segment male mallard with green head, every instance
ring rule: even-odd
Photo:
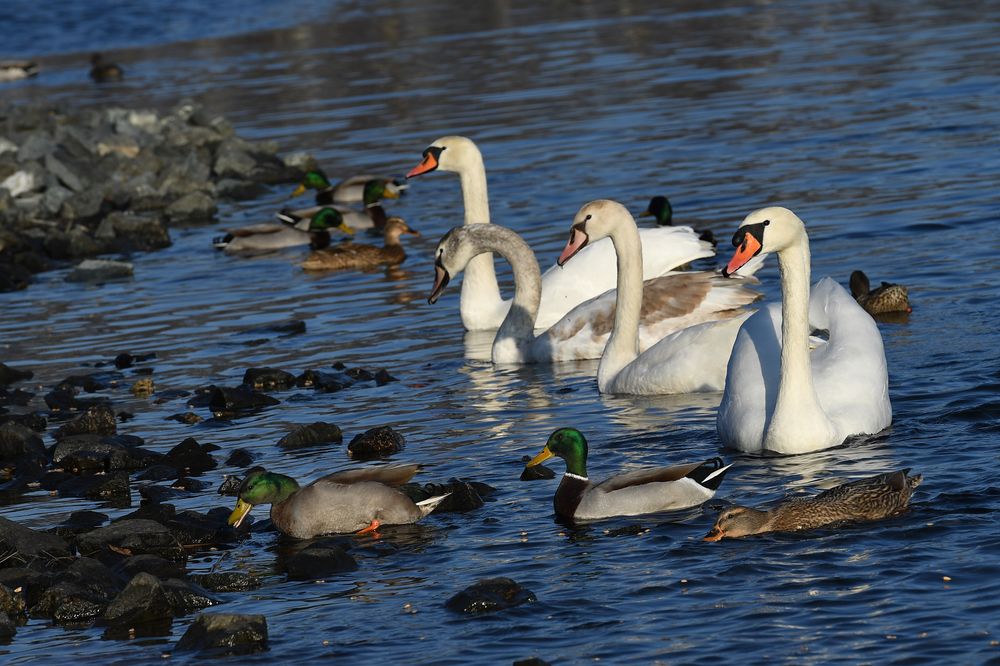
[[[399,189],[388,180],[379,178],[369,180],[364,184],[363,193],[364,211],[358,211],[342,204],[336,205],[328,203],[306,208],[292,210],[288,208],[281,209],[276,215],[279,220],[287,224],[298,224],[303,220],[313,216],[324,207],[333,207],[343,215],[346,222],[356,229],[373,229],[379,232],[383,230],[388,217],[381,203],[382,199],[397,199],[400,195]]]
[[[233,253],[238,252],[268,251],[290,247],[309,245],[315,250],[330,246],[330,231],[337,230],[349,235],[353,234],[354,230],[346,224],[338,211],[331,208],[324,208],[311,218],[302,219],[296,225],[268,223],[248,226],[227,231],[226,235],[215,238],[212,244],[218,249]]]

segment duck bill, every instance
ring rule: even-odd
[[[723,271],[724,277],[729,277],[742,267],[761,251],[762,245],[760,241],[752,234],[748,232],[744,236],[743,242],[738,248]]]
[[[237,504],[227,521],[230,526],[239,527],[249,513],[252,508],[252,505],[238,498]]]
[[[444,267],[436,263],[435,266],[435,281],[430,295],[428,299],[428,304],[435,304],[443,291],[450,281],[450,275]]]
[[[395,200],[400,198],[400,192],[391,185],[384,188],[382,196],[383,199],[391,199]]]
[[[705,537],[703,537],[703,541],[713,542],[721,540],[724,536],[724,532],[715,525]]]
[[[554,455],[548,447],[547,444],[541,452],[537,454],[533,459],[526,464],[526,467],[531,467],[540,464]]]
[[[421,237],[422,236],[420,232],[415,229],[409,228],[403,233],[406,233],[417,237]]]
[[[649,217],[653,215],[653,214],[649,209],[645,209],[644,211],[639,214],[639,217]]]
[[[296,197],[301,195],[305,193],[307,189],[304,184],[299,184],[295,190],[290,194],[290,198]]]
[[[406,175],[407,178],[411,178],[434,170],[438,168],[438,160],[432,152],[427,152],[422,161],[415,167],[409,171]]]
[[[345,223],[343,223],[337,227],[339,230],[348,235],[354,235],[356,230]]]
[[[581,227],[573,226],[570,233],[570,237],[565,247],[557,260],[557,265],[562,266],[587,245],[589,239],[586,233]]]

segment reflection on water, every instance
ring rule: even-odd
[[[882,321],[895,423],[880,436],[816,454],[780,458],[721,451],[714,424],[718,394],[633,398],[597,394],[594,361],[522,368],[492,367],[489,336],[462,332],[456,288],[433,307],[424,302],[433,277],[430,257],[440,235],[463,219],[460,187],[453,177],[419,179],[391,209],[421,231],[400,268],[367,273],[304,274],[295,249],[247,258],[215,253],[209,241],[222,228],[267,220],[285,201],[287,186],[223,207],[217,225],[171,228],[173,247],[134,259],[135,280],[98,286],[63,283],[64,270],[48,273],[26,292],[1,295],[0,361],[34,369],[35,410],[49,386],[124,352],[151,352],[158,397],[138,400],[127,391],[136,369],[102,394],[136,417],[118,428],[163,452],[190,435],[228,451],[246,447],[257,463],[306,480],[353,464],[339,444],[286,453],[274,444],[294,426],[323,420],[341,425],[346,438],[389,423],[407,438],[400,461],[422,462],[421,483],[461,476],[498,488],[483,508],[466,514],[445,514],[352,543],[359,570],[318,583],[286,582],[276,534],[257,531],[226,558],[199,554],[189,570],[247,568],[265,577],[261,591],[226,594],[222,611],[267,614],[272,652],[248,660],[293,653],[303,660],[500,663],[535,654],[552,661],[666,662],[783,660],[810,663],[865,660],[985,661],[995,657],[997,574],[997,486],[985,472],[996,462],[995,398],[1000,370],[994,317],[998,172],[999,10],[985,5],[679,2],[666,9],[650,1],[557,3],[376,0],[282,6],[302,21],[263,19],[279,29],[215,39],[181,29],[197,41],[115,51],[128,74],[120,85],[94,87],[81,64],[95,44],[41,52],[42,75],[4,87],[5,100],[168,107],[189,96],[233,120],[240,134],[315,153],[330,174],[406,171],[435,136],[458,133],[475,138],[485,156],[493,219],[520,232],[546,266],[559,254],[572,215],[586,200],[611,196],[638,213],[655,194],[670,196],[677,223],[710,229],[725,240],[750,209],[787,204],[808,223],[815,279],[830,274],[843,284],[855,268],[909,287],[915,311],[904,320]],[[536,454],[554,428],[579,427],[591,443],[589,470],[595,480],[631,468],[723,456],[735,465],[714,501],[690,512],[605,521],[571,529],[554,522],[550,502],[558,481],[521,482],[522,456]],[[711,544],[701,542],[718,508],[729,501],[757,505],[900,466],[926,475],[909,513],[879,525]],[[247,416],[189,426],[166,417],[193,409],[165,392],[239,383],[247,366],[321,370],[336,362],[388,371],[399,380],[380,387],[363,382],[333,394],[298,388],[274,393],[282,404]],[[101,641],[99,630],[58,628],[35,620],[1,651],[9,663],[59,659],[70,653],[103,662],[159,663],[191,619],[175,620],[168,639]],[[480,577],[512,576],[535,593],[539,602],[473,622],[446,612],[443,600]],[[4,517],[49,527],[77,508],[124,511],[36,491],[4,503]],[[139,28],[168,10],[119,8],[114,20]],[[208,490],[176,500],[177,510],[227,505]],[[773,263],[759,274],[768,300],[779,297]],[[202,477],[212,485],[245,470],[223,465]],[[296,319],[306,330],[289,334],[273,328]],[[511,273],[502,260],[497,271],[508,295]],[[719,627],[726,627],[726,650],[719,651]]]

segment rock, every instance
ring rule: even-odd
[[[139,251],[147,251],[164,248],[172,245],[167,229],[162,220],[158,216],[148,215],[141,215],[119,212],[112,212],[102,221],[102,225],[109,225],[113,231],[115,240],[114,245],[117,250],[122,252]]]
[[[185,412],[171,415],[165,418],[165,420],[171,420],[190,425],[196,424],[204,420],[202,417],[193,412]]]
[[[248,573],[239,571],[231,571],[203,574],[192,574],[191,579],[197,584],[213,592],[242,592],[256,589],[261,586],[261,581],[258,577]]]
[[[16,626],[13,621],[9,616],[0,613],[0,643],[8,643],[12,640],[16,633]]]
[[[317,422],[306,426],[300,426],[280,439],[277,444],[283,448],[299,448],[322,443],[333,443],[338,444],[343,441],[343,435],[339,426],[322,422]]]
[[[537,601],[535,595],[511,579],[504,577],[499,577],[481,580],[451,597],[445,604],[448,609],[458,613],[477,614],[505,610],[525,603]]]
[[[123,378],[122,373],[115,371],[101,371],[83,375],[71,375],[66,377],[57,385],[56,389],[81,389],[86,392],[94,392],[103,390],[111,386],[116,386]]]
[[[113,361],[116,368],[120,369],[124,369],[132,366],[135,361],[135,357],[129,353],[125,352],[117,355]]]
[[[29,456],[44,460],[47,456],[45,447],[40,436],[31,428],[12,422],[0,424],[0,460],[15,460],[23,456]]]
[[[109,520],[109,516],[103,513],[89,510],[74,511],[57,529],[64,530],[66,534],[77,534],[90,531],[99,527]]]
[[[206,193],[196,191],[184,195],[174,201],[166,207],[164,213],[172,221],[203,220],[209,220],[216,214],[217,210],[214,199]]]
[[[20,617],[24,616],[26,608],[26,601],[22,594],[16,593],[6,585],[0,584],[0,616]]]
[[[232,178],[242,180],[254,180],[253,175],[257,165],[256,161],[244,148],[242,141],[234,137],[225,141],[219,146],[216,159],[212,169],[218,178]]]
[[[101,459],[106,470],[131,470],[144,469],[156,464],[166,462],[165,455],[135,445],[142,442],[141,438],[126,435],[106,436],[94,434],[81,434],[66,437],[58,441],[51,451],[53,464],[62,464],[69,459],[91,456]],[[176,471],[172,471],[169,478],[176,478]]]
[[[527,658],[515,660],[513,663],[513,666],[550,666],[549,662],[537,657],[532,656]]]
[[[178,578],[171,578],[163,581],[163,585],[167,595],[168,600],[175,615],[182,615],[219,604],[221,600],[213,596],[206,589],[195,583]]]
[[[69,545],[61,538],[52,534],[36,531],[4,518],[0,516],[0,551],[5,557],[4,565],[10,567],[25,566],[41,568],[69,562],[72,556]]]
[[[398,381],[398,379],[389,374],[385,369],[379,369],[374,375],[374,379],[377,386],[382,386],[388,383]]]
[[[88,589],[82,584],[69,581],[61,581],[51,586],[43,592],[37,604],[30,608],[30,616],[35,617],[43,617],[52,619],[59,624],[85,622],[97,618],[104,610],[107,600],[93,590]]]
[[[285,561],[286,570],[290,580],[313,580],[322,579],[340,573],[357,570],[358,566],[356,560],[339,545],[331,541],[327,540],[314,543],[301,550],[290,557]]]
[[[62,154],[50,153],[44,157],[44,163],[46,170],[55,175],[61,183],[74,192],[79,192],[85,189],[88,183],[82,176],[74,171],[66,162],[66,155],[61,151],[57,151]]]
[[[228,466],[239,467],[247,467],[253,463],[255,457],[247,449],[239,448],[232,451],[224,464]]]
[[[0,386],[7,386],[13,383],[33,378],[33,372],[29,370],[24,370],[11,367],[3,363],[0,363]]]
[[[105,559],[112,552],[126,557],[141,554],[154,554],[170,560],[182,561],[186,557],[182,545],[166,527],[160,523],[144,519],[127,519],[117,521],[106,527],[100,528],[80,536],[77,544],[81,554]]]
[[[44,432],[48,424],[47,419],[39,413],[30,413],[26,414],[0,414],[0,424],[11,423],[27,427],[39,433]]]
[[[166,461],[180,470],[184,470],[184,474],[198,474],[215,468],[217,464],[214,458],[209,452],[220,448],[210,444],[201,445],[193,438],[188,437],[166,454]]]
[[[218,489],[218,494],[226,496],[237,496],[242,482],[242,477],[236,476],[227,476]]]
[[[405,443],[405,438],[388,426],[383,426],[370,429],[354,437],[349,444],[347,448],[348,453],[352,458],[365,460],[385,458],[402,450]]]
[[[109,405],[110,401],[107,397],[101,396],[90,398],[77,398],[73,390],[58,388],[45,395],[44,400],[49,408],[54,412],[73,412],[85,410],[89,407],[99,405]]]
[[[128,473],[124,471],[115,471],[105,474],[97,474],[89,476],[79,476],[70,478],[58,485],[58,494],[62,497],[81,497],[96,500],[110,502],[117,506],[128,506],[131,501],[131,492]]]
[[[418,484],[407,484],[399,488],[416,502],[425,500],[432,497],[448,494],[448,497],[435,508],[435,513],[448,512],[462,512],[477,509],[484,505],[484,501],[480,489],[486,494],[490,494],[496,490],[485,484],[476,484],[452,478],[447,484],[429,483],[422,486]]]
[[[26,607],[31,608],[37,604],[45,590],[53,584],[55,574],[48,570],[37,570],[13,566],[15,567],[0,568],[0,583],[12,590],[20,590],[19,594],[24,597]]]
[[[243,384],[248,386],[256,390],[282,390],[290,388],[295,385],[295,376],[288,372],[278,369],[265,367],[263,368],[250,368],[246,370],[243,379]]]
[[[280,404],[280,401],[262,393],[257,393],[245,385],[241,385],[235,388],[217,387],[213,390],[209,399],[209,408],[217,417],[225,415],[234,415],[239,413],[257,410],[269,406]]]
[[[168,464],[157,464],[146,469],[136,476],[137,480],[162,481],[176,478],[178,474],[177,468]]]
[[[131,263],[111,260],[91,259],[85,259],[79,264],[66,276],[65,281],[70,282],[104,282],[114,280],[131,278],[134,274],[134,268]]]
[[[540,464],[530,467],[524,467],[520,476],[521,481],[546,480],[555,478],[556,472],[550,468]],[[530,461],[530,457],[524,456],[522,461],[526,463]]]
[[[172,618],[175,614],[163,584],[157,577],[144,572],[135,575],[124,589],[116,596],[103,613],[103,620],[110,624],[126,624],[130,626]]]
[[[118,569],[127,576],[128,580],[132,580],[138,573],[147,573],[160,579],[179,578],[184,577],[184,569],[180,564],[152,554],[140,554],[126,559],[118,565]]]
[[[233,542],[236,538],[236,530],[228,525],[227,519],[230,513],[229,509],[219,507],[204,514],[191,510],[186,510],[163,522],[179,542],[190,545],[209,545]]]
[[[255,335],[271,335],[276,334],[282,337],[287,337],[301,334],[306,332],[306,323],[302,320],[289,320],[289,321],[277,323],[259,327],[254,327],[241,331],[242,334]]]
[[[6,389],[0,388],[0,407],[9,405],[22,406],[27,406],[31,400],[37,394],[20,389],[16,389],[12,391]]]
[[[268,638],[266,618],[262,615],[209,614],[203,613],[196,618],[175,646],[175,651],[197,651],[203,656],[216,656],[249,654],[266,650]]]
[[[70,436],[84,434],[113,435],[117,434],[117,423],[113,409],[106,405],[98,405],[87,408],[84,413],[60,427],[52,435],[58,441]]]
[[[352,385],[356,381],[344,372],[334,372],[309,369],[296,379],[296,385],[305,388],[313,388],[327,392],[335,392]]]
[[[131,386],[130,391],[136,398],[148,398],[154,393],[155,387],[153,379],[149,378],[143,378],[138,380]]]

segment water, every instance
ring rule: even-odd
[[[264,11],[260,32],[236,35],[213,21],[124,42],[120,51],[75,36],[64,49],[42,49],[43,76],[4,87],[5,100],[168,107],[189,96],[231,119],[242,134],[314,152],[330,173],[406,172],[431,140],[443,134],[467,134],[481,145],[488,170],[493,220],[521,231],[547,266],[561,249],[572,215],[585,200],[610,196],[638,211],[656,193],[672,197],[677,222],[712,228],[724,240],[753,208],[781,202],[809,224],[815,278],[830,274],[845,284],[852,269],[909,286],[914,310],[907,322],[881,325],[890,371],[894,426],[874,440],[810,455],[766,459],[722,450],[713,426],[718,394],[654,398],[600,397],[594,384],[595,363],[502,370],[466,358],[455,287],[433,308],[424,302],[434,276],[429,257],[439,236],[463,219],[458,182],[452,174],[424,175],[393,210],[424,233],[400,271],[309,277],[295,268],[295,250],[249,259],[214,254],[208,243],[220,228],[268,218],[289,188],[223,207],[218,225],[172,229],[173,247],[136,258],[135,281],[96,287],[63,283],[64,270],[42,275],[26,292],[0,295],[2,360],[33,369],[43,387],[122,351],[154,351],[157,390],[238,383],[246,367],[268,365],[297,372],[335,362],[388,368],[401,382],[322,395],[298,389],[275,394],[283,404],[227,424],[186,426],[164,418],[186,409],[182,398],[160,404],[132,399],[124,387],[109,391],[117,407],[137,414],[119,430],[140,435],[162,452],[189,435],[229,450],[245,446],[267,466],[306,480],[349,464],[342,445],[286,454],[273,445],[290,427],[318,420],[337,422],[348,438],[374,425],[391,424],[408,438],[401,460],[426,463],[422,481],[461,476],[496,486],[495,499],[475,513],[437,515],[416,526],[382,532],[395,553],[359,543],[359,570],[318,583],[287,582],[275,569],[277,537],[258,531],[220,563],[216,552],[193,557],[189,570],[244,568],[264,574],[266,586],[251,594],[226,594],[222,611],[266,614],[272,649],[247,661],[341,659],[348,662],[503,663],[534,654],[557,663],[832,662],[981,663],[1000,660],[997,391],[1000,381],[994,310],[998,249],[1000,11],[994,5],[803,3],[661,3],[399,2],[376,0],[305,11],[295,24]],[[609,520],[573,531],[552,521],[550,501],[556,483],[519,483],[522,455],[537,453],[553,428],[579,426],[592,441],[591,474],[598,478],[627,467],[724,456],[736,465],[712,505],[676,514]],[[900,466],[925,475],[908,514],[876,525],[708,544],[701,541],[723,500],[756,505]],[[107,663],[160,663],[191,619],[176,619],[170,636],[105,642],[97,629],[63,629],[33,620],[3,652],[8,663],[63,660],[70,654]],[[535,592],[539,602],[485,618],[458,618],[443,608],[444,599],[480,577],[509,575]],[[103,507],[33,492],[3,514],[38,528],[56,524],[70,509]],[[86,79],[88,53],[102,47],[128,71],[123,84],[95,87]],[[306,334],[285,338],[242,332],[295,318],[307,321]],[[174,504],[203,511],[229,502],[208,490]],[[115,20],[142,27],[150,10],[128,7]],[[778,298],[774,263],[760,274],[768,297]],[[202,477],[213,484],[240,470],[222,466]]]

